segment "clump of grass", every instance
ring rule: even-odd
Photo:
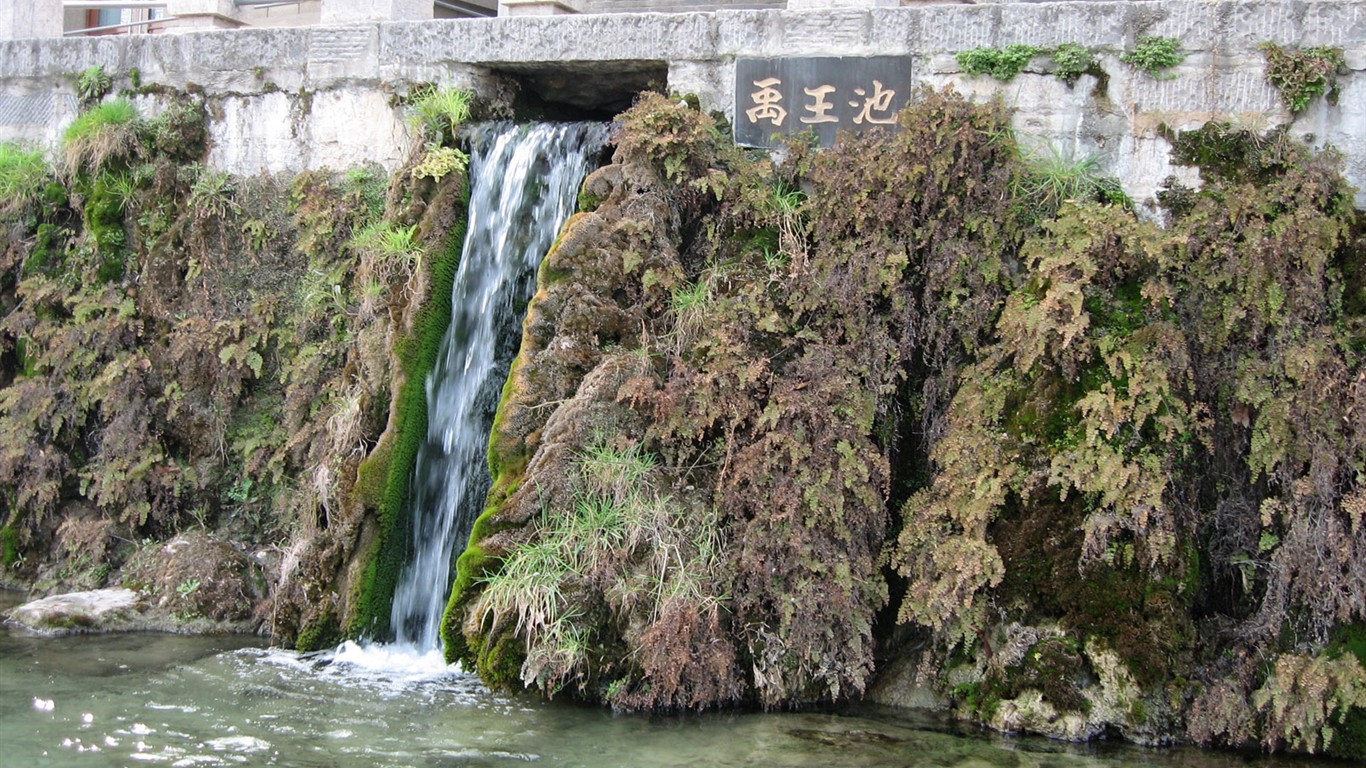
[[[1121,61],[1158,79],[1171,79],[1176,75],[1164,72],[1180,63],[1187,57],[1181,50],[1181,43],[1178,38],[1148,35],[1140,38],[1135,49],[1120,56]]]
[[[670,304],[675,316],[674,335],[678,353],[688,348],[703,329],[712,299],[712,286],[705,275],[700,277],[696,283],[682,285],[672,291]]]
[[[1324,94],[1331,103],[1335,103],[1338,91],[1337,75],[1346,65],[1341,49],[1324,46],[1301,49],[1288,49],[1271,42],[1263,42],[1260,47],[1266,60],[1266,79],[1279,93],[1287,109],[1293,114],[1302,112],[1313,98]]]
[[[1052,218],[1066,201],[1109,203],[1129,207],[1131,202],[1116,179],[1102,172],[1100,158],[1094,155],[1078,157],[1060,152],[1050,144],[1047,152],[1029,155],[1024,158],[1025,171],[1016,180],[1015,195],[1026,207],[1032,219],[1038,220]]]
[[[1001,48],[982,47],[960,52],[955,56],[960,68],[969,75],[978,75],[985,74],[1002,81],[1010,81],[1025,67],[1034,56],[1040,53],[1040,49],[1034,46],[1023,44],[1014,44]]]
[[[416,241],[416,226],[403,227],[387,222],[375,222],[357,231],[350,241],[351,246],[360,250],[363,254],[358,278],[375,286],[387,286],[397,277],[401,276],[410,291],[417,287],[412,283],[421,273],[423,251]],[[372,287],[372,294],[380,289]]]
[[[97,105],[78,116],[64,132],[62,142],[62,154],[65,170],[70,177],[82,173],[96,173],[116,162],[126,162],[135,156],[139,144],[138,133],[138,111],[131,101],[121,98]]]
[[[653,624],[685,604],[706,611],[728,598],[710,588],[721,568],[719,531],[714,514],[689,514],[655,489],[656,459],[635,445],[624,448],[598,438],[577,457],[577,482],[569,504],[548,502],[532,538],[510,548],[499,570],[483,580],[483,587],[470,612],[471,623],[490,635],[508,630],[525,643],[525,656],[520,673],[523,682],[551,693],[573,684],[582,685],[599,662],[590,651],[594,623],[587,615],[601,607]]]
[[[23,209],[36,200],[48,176],[47,164],[42,152],[38,150],[29,150],[10,142],[0,142],[0,213]]]
[[[428,141],[440,144],[454,140],[455,129],[470,118],[472,94],[468,91],[443,87],[431,87],[414,94],[409,105],[408,121],[413,127],[421,132]]]

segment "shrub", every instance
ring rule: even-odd
[[[955,57],[961,69],[969,75],[987,74],[1001,81],[1011,81],[1041,49],[1037,47],[1023,44],[1014,44],[1001,48],[978,48],[960,52]]]
[[[1140,38],[1135,49],[1122,55],[1120,60],[1158,79],[1169,79],[1176,75],[1158,74],[1177,65],[1185,59],[1185,54],[1180,51],[1181,44],[1179,39],[1172,37],[1165,37],[1148,35]]]
[[[1341,49],[1329,47],[1315,47],[1299,50],[1283,48],[1273,42],[1265,42],[1260,46],[1266,61],[1266,80],[1278,90],[1285,106],[1293,115],[1303,111],[1315,96],[1325,95],[1330,102],[1335,102],[1338,91],[1337,76],[1339,70],[1346,66]]]

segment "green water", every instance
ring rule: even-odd
[[[1146,750],[1124,746],[1079,747],[1035,739],[1011,739],[957,730],[940,720],[896,711],[866,709],[844,714],[719,713],[662,717],[629,716],[528,697],[490,694],[471,676],[420,661],[382,658],[383,652],[351,650],[359,665],[266,649],[250,638],[202,638],[146,634],[37,639],[6,627],[0,631],[0,766],[130,766],[148,764],[183,766],[497,766],[530,763],[560,766],[900,766],[959,768],[1120,768],[1124,766],[1223,768],[1252,764],[1282,767],[1330,764],[1203,753],[1193,750]]]

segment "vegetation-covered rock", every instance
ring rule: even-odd
[[[1366,268],[1362,222],[1332,152],[1314,152],[1279,131],[1258,135],[1220,123],[1171,137],[1174,161],[1201,169],[1199,190],[1172,183],[1161,193],[1165,223],[1142,220],[1093,164],[1021,157],[1002,107],[925,89],[902,115],[899,131],[848,136],[830,150],[793,144],[780,163],[735,148],[708,115],[651,94],[618,119],[614,160],[586,180],[580,206],[543,264],[489,442],[493,487],[462,557],[442,627],[447,653],[495,687],[528,687],[629,709],[698,708],[738,703],[783,707],[860,698],[873,682],[997,728],[1080,740],[1114,732],[1147,744],[1173,741],[1366,757]],[[463,221],[464,174],[447,109],[416,118],[425,140],[388,187],[372,172],[281,180],[239,180],[198,166],[203,119],[192,100],[149,122],[108,101],[71,134],[59,173],[19,147],[0,152],[0,311],[0,549],[7,574],[47,587],[91,588],[140,576],[176,610],[205,612],[240,599],[192,602],[213,576],[150,567],[196,536],[235,563],[262,562],[271,593],[256,615],[283,641],[311,649],[346,636],[385,637],[394,580],[407,554],[408,479],[426,419],[422,383],[442,329]]]
[[[384,634],[389,614],[365,597],[387,592],[382,580],[386,540],[406,541],[401,514],[410,466],[392,459],[405,431],[425,432],[420,361],[445,327],[443,318],[419,311],[435,289],[446,312],[463,217],[464,172],[447,172],[439,183],[406,169],[391,183],[377,168],[357,168],[343,175],[309,173],[293,179],[239,179],[203,167],[204,106],[185,95],[148,120],[123,98],[96,103],[66,131],[61,162],[52,171],[39,155],[5,144],[0,170],[9,201],[0,213],[5,320],[0,329],[0,526],[6,576],[45,591],[123,582],[144,586],[180,618],[251,619],[284,642],[320,643],[348,628],[352,634]],[[203,530],[267,567],[264,583],[229,588],[219,575],[161,566]],[[455,141],[448,128],[414,153],[413,167],[440,141]],[[205,550],[187,568],[221,560]]]
[[[1093,169],[1019,157],[999,106],[974,106],[949,93],[921,92],[896,133],[848,137],[829,151],[793,146],[780,166],[735,152],[702,114],[650,97],[620,118],[615,161],[585,183],[585,203],[544,265],[490,444],[496,485],[464,558],[444,627],[449,650],[495,685],[526,685],[629,707],[700,706],[740,700],[775,706],[860,696],[881,662],[949,699],[960,713],[995,726],[1079,739],[1117,731],[1146,744],[1180,739],[1342,753],[1362,717],[1356,656],[1331,649],[1335,633],[1362,621],[1361,539],[1363,295],[1359,228],[1333,156],[1313,153],[1278,133],[1258,137],[1218,124],[1174,138],[1176,159],[1202,168],[1203,189],[1167,188],[1167,227],[1139,219]],[[583,533],[594,526],[636,542],[644,518],[679,557],[656,567],[645,550]],[[604,455],[635,468],[629,492],[606,492],[598,480]],[[664,610],[657,583],[687,583],[684,622]],[[662,579],[648,589],[639,575],[657,567]]]

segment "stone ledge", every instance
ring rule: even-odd
[[[561,15],[578,14],[578,9],[558,0],[499,0],[498,15],[508,17]]]

